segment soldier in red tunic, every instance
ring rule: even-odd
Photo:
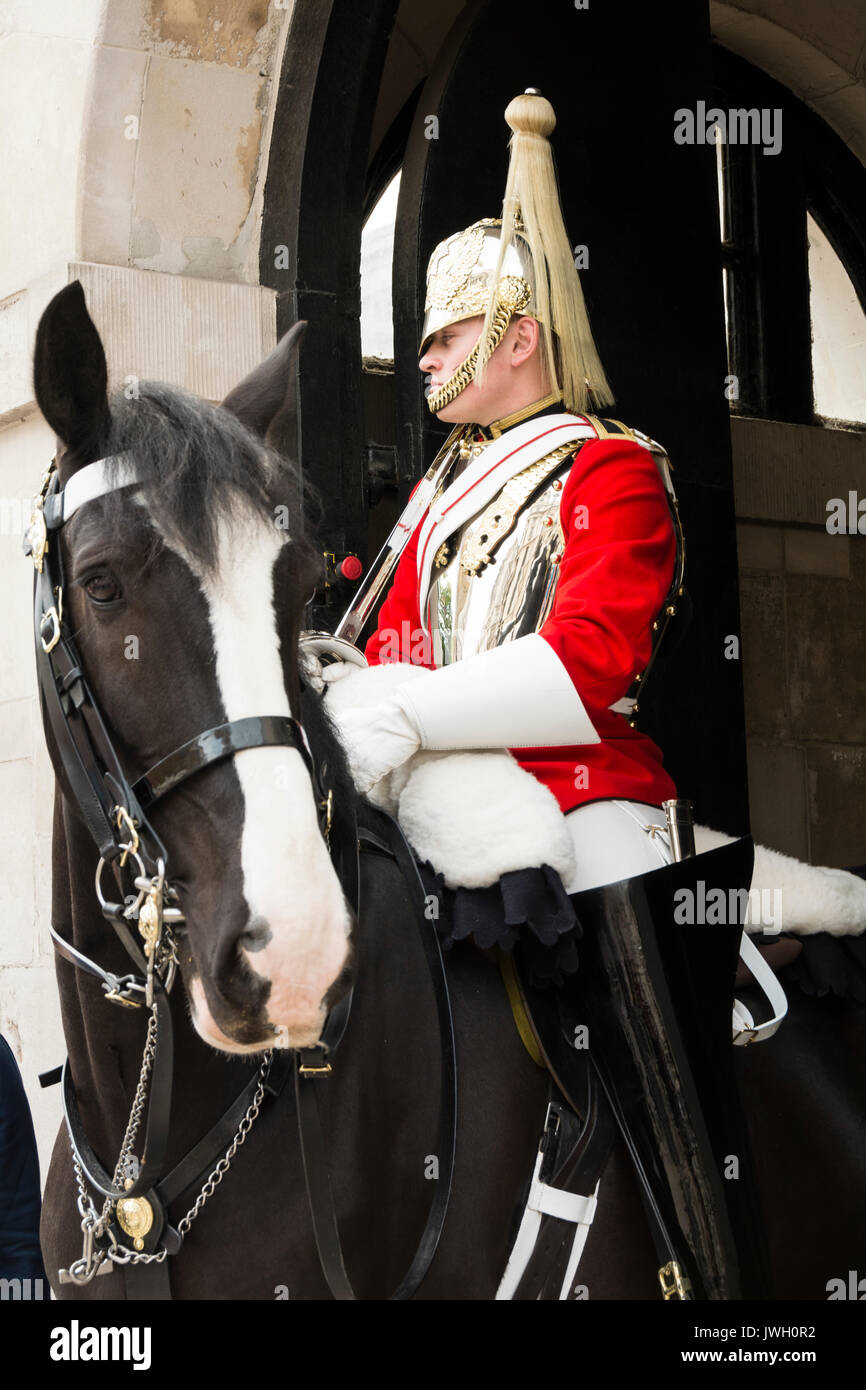
[[[505,116],[515,133],[503,218],[480,221],[437,246],[430,260],[420,362],[431,412],[457,426],[438,468],[434,466],[401,520],[407,539],[366,653],[368,662],[409,661],[436,669],[435,678],[408,684],[379,708],[342,714],[339,721],[359,787],[365,792],[419,749],[506,748],[554,793],[573,833],[578,867],[570,892],[655,869],[670,857],[655,828],[667,825],[661,802],[677,795],[658,748],[636,725],[637,693],[681,582],[676,510],[665,451],[647,436],[586,411],[613,403],[591,336],[578,276],[562,221],[547,136],[556,122],[550,104],[534,92],[512,101]]]

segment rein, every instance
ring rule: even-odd
[[[342,1256],[319,1116],[316,1081],[331,1074],[333,1057],[345,1031],[353,998],[350,990],[329,1013],[317,1047],[265,1054],[259,1070],[212,1129],[171,1172],[163,1177],[171,1111],[173,1043],[169,995],[176,975],[177,959],[171,926],[184,920],[167,876],[168,854],[146,814],[162,797],[205,768],[252,747],[291,746],[303,757],[319,810],[320,826],[346,899],[360,913],[359,839],[387,847],[397,860],[412,898],[435,993],[441,1040],[440,1151],[444,1161],[420,1244],[392,1299],[409,1299],[428,1271],[440,1239],[449,1201],[456,1143],[456,1058],[448,988],[437,936],[425,914],[426,896],[413,856],[397,824],[383,813],[365,806],[366,827],[359,829],[355,816],[334,815],[332,791],[323,792],[326,769],[314,756],[301,723],[290,716],[256,716],[232,721],[204,731],[162,759],[132,784],[127,779],[63,618],[64,573],[60,545],[51,543],[79,506],[110,491],[136,485],[135,473],[125,458],[113,483],[104,458],[79,470],[63,490],[54,464],[44,474],[24,545],[34,564],[34,631],[42,717],[56,744],[55,770],[65,781],[100,855],[95,886],[102,913],[111,924],[139,973],[116,976],[82,953],[51,927],[55,948],[68,962],[99,979],[108,1001],[131,1007],[147,1006],[150,1016],[139,1082],[114,1175],[108,1173],[86,1139],[68,1058],[62,1069],[63,1103],[77,1183],[84,1241],[82,1257],[60,1273],[60,1281],[84,1285],[116,1265],[139,1265],[140,1284],[129,1286],[128,1296],[170,1298],[165,1260],[180,1249],[185,1234],[228,1169],[268,1094],[277,1098],[294,1070],[298,1128],[308,1197],[321,1266],[335,1299],[355,1299]],[[138,895],[129,906],[104,898],[102,871],[107,864],[123,897],[123,872],[131,856],[139,871],[133,880]],[[166,1222],[167,1205],[201,1183],[195,1202],[175,1229]],[[141,1161],[132,1152],[150,1090]],[[106,1199],[98,1214],[84,1180]],[[144,942],[140,947],[130,927],[134,921]],[[51,1072],[41,1079],[46,1086],[59,1078]]]

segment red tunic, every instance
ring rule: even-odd
[[[626,437],[587,441],[580,449],[562,490],[560,512],[565,544],[552,611],[540,630],[565,666],[602,742],[596,744],[511,750],[520,764],[551,789],[564,813],[594,799],[618,798],[658,805],[677,793],[662,763],[661,751],[647,735],[628,726],[627,718],[608,709],[626,694],[635,676],[645,668],[651,655],[651,627],[669,590],[675,565],[676,539],[663,484],[651,452]],[[419,609],[417,545],[423,518],[402,554],[390,590],[380,610],[377,630],[365,647],[368,663],[377,665],[386,642],[385,660],[393,658],[398,633],[400,660],[429,665]]]

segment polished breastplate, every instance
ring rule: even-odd
[[[563,485],[572,465],[577,445],[572,442],[508,481],[497,496],[447,541],[435,558],[426,607],[426,626],[432,637],[434,663],[438,668],[538,631],[551,611],[565,543],[558,515]]]

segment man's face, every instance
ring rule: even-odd
[[[472,382],[447,406],[437,413],[437,418],[449,423],[469,423],[487,424],[508,413],[509,394],[515,386],[511,367],[513,342],[518,326],[512,322],[503,340],[488,362],[482,387]],[[431,337],[419,361],[419,370],[429,378],[425,383],[425,396],[442,386],[465,359],[477,342],[484,322],[483,316],[477,316],[440,329]]]

